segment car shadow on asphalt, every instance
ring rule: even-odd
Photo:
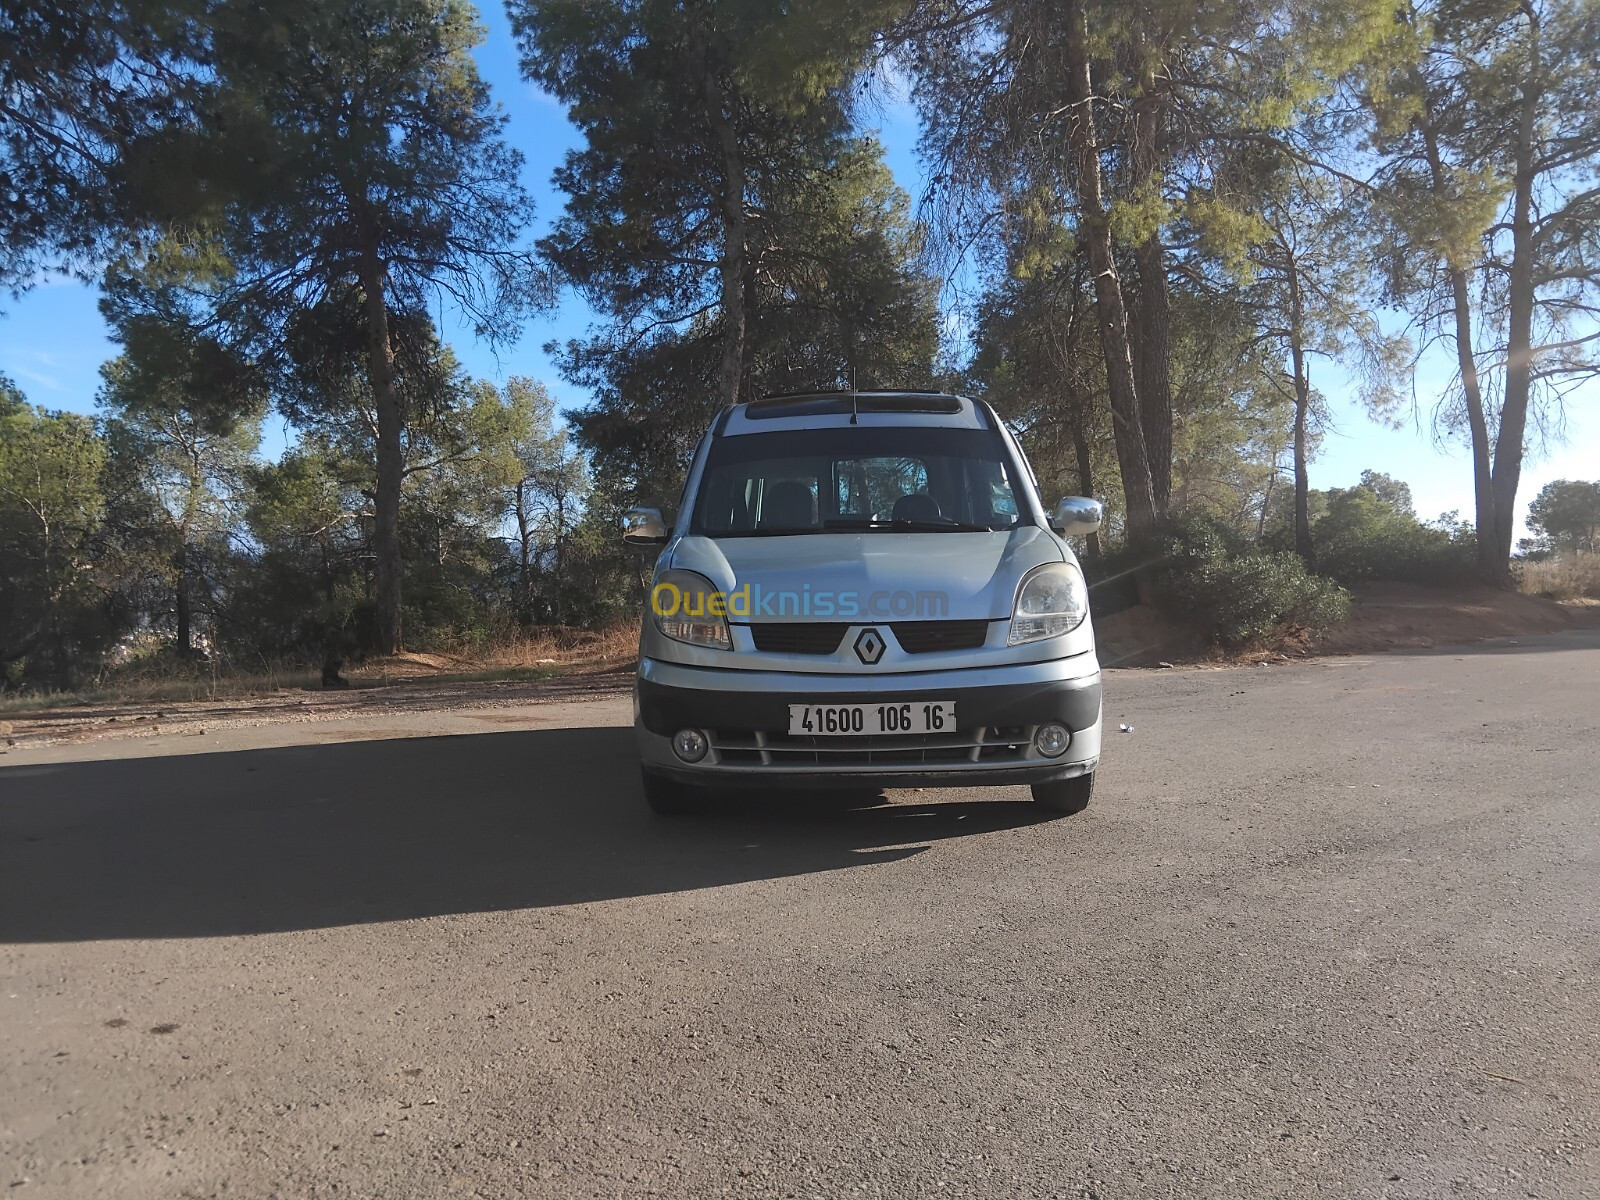
[[[631,729],[610,727],[537,730],[6,768],[0,768],[0,942],[237,935],[590,902],[849,868],[917,855],[929,842],[1034,824],[1045,816],[1017,789],[1000,795],[1021,798],[955,802],[936,789],[903,801],[773,791],[729,796],[695,817],[657,818],[643,805]]]

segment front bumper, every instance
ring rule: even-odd
[[[1092,652],[1051,662],[907,674],[824,675],[706,668],[642,659],[636,693],[636,726],[642,762],[646,771],[698,783],[793,785],[951,786],[980,784],[1028,784],[1073,777],[1094,770],[1100,754],[1101,692],[1098,664]],[[954,733],[857,737],[797,737],[787,734],[790,703],[866,703],[888,701],[954,700],[960,729]],[[671,752],[670,735],[686,727],[706,730],[712,747],[702,761],[686,765]],[[1032,743],[1037,726],[1048,721],[1062,722],[1074,735],[1066,753],[1053,760],[1040,755]]]

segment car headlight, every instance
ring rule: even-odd
[[[1078,627],[1089,613],[1087,591],[1081,573],[1071,563],[1052,563],[1036,568],[1024,577],[1016,594],[1007,642],[1012,645],[1061,636]]]
[[[703,576],[690,571],[670,570],[665,572],[652,588],[650,602],[653,619],[658,630],[667,638],[688,644],[726,650],[731,650],[731,637],[726,620],[727,596]]]

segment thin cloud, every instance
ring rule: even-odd
[[[15,367],[13,369],[16,375],[25,380],[36,384],[47,389],[57,391],[61,390],[61,385],[56,378],[23,368]]]

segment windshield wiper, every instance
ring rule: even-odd
[[[906,520],[894,520],[889,523],[891,528],[896,531],[919,532],[994,532],[993,527],[987,525],[966,523],[954,521]]]
[[[823,520],[823,529],[838,530],[906,532],[994,532],[993,526],[963,523],[952,520],[885,520],[862,517],[840,517]]]

